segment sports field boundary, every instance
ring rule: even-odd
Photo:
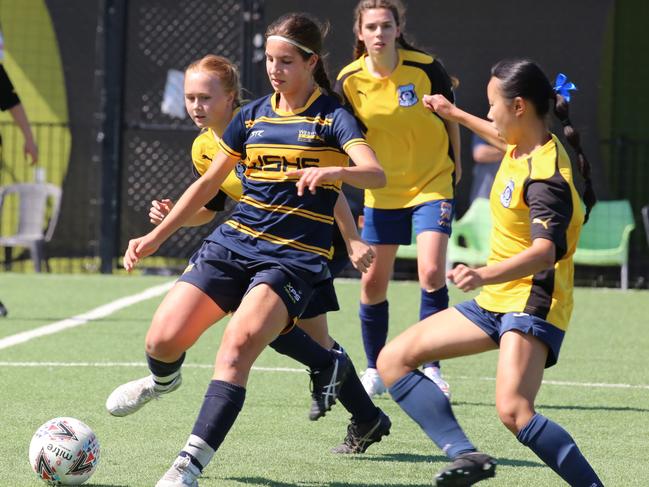
[[[72,328],[80,326],[96,320],[104,318],[120,310],[143,301],[159,296],[167,292],[173,285],[176,281],[172,281],[164,284],[151,287],[144,290],[136,294],[120,298],[81,314],[59,321],[48,324],[31,330],[8,336],[4,338],[0,339],[0,350],[8,348],[34,339],[53,334]]]
[[[21,368],[38,367],[57,367],[68,368],[80,367],[97,368],[106,367],[147,368],[146,362],[60,362],[46,361],[40,362],[36,361],[22,362],[0,361],[0,368],[7,367]],[[596,388],[613,389],[630,389],[649,390],[649,384],[602,383],[571,381],[543,380],[544,385],[554,386]],[[307,373],[305,368],[273,367],[253,366],[252,371],[264,372]],[[496,381],[495,377],[490,377],[450,375],[444,375],[453,380]],[[185,363],[182,368],[212,369],[214,364],[197,364]]]

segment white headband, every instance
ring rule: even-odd
[[[280,40],[288,43],[291,44],[305,52],[309,54],[315,54],[315,52],[311,49],[297,42],[296,41],[286,37],[278,35],[272,35],[268,37],[267,36],[267,40]]]

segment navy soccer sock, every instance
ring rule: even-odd
[[[517,438],[521,443],[529,448],[545,463],[572,487],[603,487],[602,483],[588,462],[582,454],[570,434],[561,427],[544,416],[536,413],[526,426],[518,432]]]
[[[221,444],[234,423],[244,403],[246,391],[245,387],[223,381],[217,380],[212,380],[209,385],[200,411],[189,439],[179,456],[189,456],[193,464],[202,470],[208,464],[215,452]]]
[[[269,346],[279,353],[287,356],[312,369],[322,369],[327,367],[331,364],[333,359],[331,352],[320,345],[302,330],[302,329],[295,325],[289,332],[279,335]]]
[[[449,302],[448,288],[445,284],[443,287],[433,292],[429,292],[424,289],[421,289],[420,311],[419,316],[420,321],[438,312],[448,308]],[[440,367],[439,361],[424,364],[424,367],[434,366],[436,367]]]
[[[174,362],[170,363],[160,361],[146,354],[146,359],[154,380],[156,390],[163,392],[173,385],[175,380],[180,374],[180,370],[187,353],[183,353],[179,359]]]
[[[377,417],[378,409],[371,400],[364,388],[358,376],[355,372],[355,369],[350,357],[346,356],[352,365],[352,373],[348,374],[340,389],[338,397],[339,401],[352,416],[352,420],[358,423],[363,423],[372,420]],[[333,348],[344,352],[341,346],[336,342]]]
[[[360,304],[359,318],[360,317],[363,342],[366,355],[368,368],[376,368],[376,361],[381,350],[385,344],[387,339],[388,329],[389,309],[388,300],[372,305]]]
[[[476,451],[476,449],[463,432],[454,415],[448,400],[437,386],[419,371],[415,370],[396,381],[389,389],[390,394],[397,403],[424,431],[443,452],[452,459],[463,453]]]

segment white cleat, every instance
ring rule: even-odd
[[[156,390],[153,378],[150,374],[149,376],[126,383],[116,388],[109,396],[106,401],[106,408],[111,415],[121,417],[129,415],[137,411],[150,401],[158,398],[161,394],[165,394],[176,390],[181,384],[183,380],[179,374],[169,388],[163,391]]]
[[[198,480],[197,480],[201,473],[197,467],[191,463],[190,457],[177,457],[172,466],[157,483],[155,487],[199,487]]]
[[[385,393],[387,390],[376,369],[372,368],[367,368],[360,378],[362,384],[367,393],[370,397],[374,397]]]
[[[448,383],[442,378],[440,368],[433,366],[431,367],[424,367],[423,371],[424,375],[434,382],[450,401],[450,387]]]

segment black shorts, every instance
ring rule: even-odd
[[[304,311],[313,293],[314,288],[326,280],[328,272],[318,275],[274,261],[265,261],[253,259],[240,255],[215,242],[205,241],[198,251],[193,255],[187,268],[179,280],[194,285],[210,297],[223,311],[230,312],[236,310],[245,295],[254,287],[263,283],[269,285],[282,300],[287,308],[290,322],[293,323]]]
[[[305,310],[300,317],[302,319],[309,319],[333,311],[337,311],[340,309],[335,290],[333,280],[349,263],[349,257],[343,253],[336,255],[335,253],[332,260],[326,262],[332,277],[315,286],[312,296]]]

